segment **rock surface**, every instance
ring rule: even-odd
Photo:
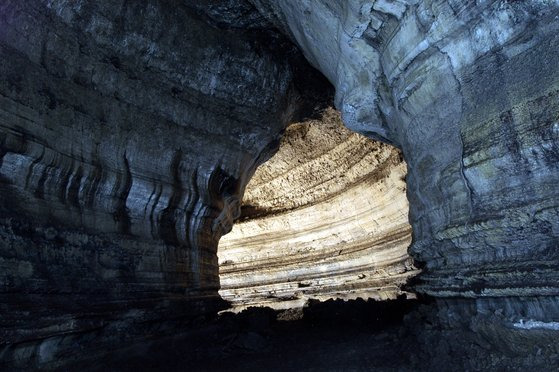
[[[410,319],[425,326],[416,336],[438,369],[436,355],[454,355],[463,368],[476,368],[468,353],[482,359],[485,349],[513,356],[518,369],[535,358],[554,367],[559,307],[559,2],[552,0],[507,1],[403,0],[211,0],[207,2],[162,0],[126,1],[7,0],[0,2],[0,332],[0,361],[8,366],[56,368],[83,357],[99,357],[134,340],[158,337],[189,325],[197,315],[215,312],[219,308],[217,243],[240,214],[240,200],[255,169],[275,152],[286,125],[323,102],[324,83],[304,62],[288,37],[335,88],[335,103],[348,129],[400,147],[407,164],[406,186],[412,232],[411,255],[425,266],[413,290],[438,299],[425,316],[420,312]],[[282,208],[296,216],[308,200],[325,205],[310,187],[309,198],[271,198],[263,208]],[[380,195],[380,183],[361,183],[330,199],[338,204],[360,200],[354,190]],[[367,223],[355,238],[360,242],[374,225]],[[344,204],[343,216],[355,222],[354,210]],[[394,220],[388,215],[382,232],[389,232]],[[479,368],[498,365],[480,361]],[[352,266],[335,262],[331,268]]]
[[[297,51],[281,38],[219,30],[198,19],[190,9],[175,2],[154,0],[145,2],[109,1],[92,2],[36,1],[1,1],[0,8],[0,179],[2,218],[0,222],[0,354],[4,362],[55,364],[63,357],[70,360],[93,342],[108,348],[121,346],[125,338],[171,331],[173,324],[224,307],[218,295],[217,242],[238,216],[243,189],[257,165],[271,155],[286,124],[303,101],[293,81],[297,73],[289,63]]]
[[[184,334],[177,334],[142,345],[131,346],[102,360],[95,360],[71,367],[75,369],[86,368],[93,371],[120,370],[154,370],[235,371],[290,370],[301,371],[334,370],[414,371],[453,370],[464,371],[479,370],[556,371],[559,364],[559,351],[555,332],[547,329],[528,330],[509,327],[497,328],[488,314],[484,315],[469,307],[470,299],[444,311],[457,310],[466,322],[455,322],[455,329],[440,328],[440,321],[429,305],[421,305],[414,300],[386,301],[381,302],[357,300],[332,300],[322,303],[312,302],[302,310],[297,320],[282,321],[285,311],[273,311],[267,308],[250,308],[238,314],[226,313],[205,325],[196,327]],[[491,333],[477,332],[484,323],[494,324]],[[495,343],[494,337],[502,338],[498,348],[492,347]],[[547,352],[541,345],[550,345]],[[186,354],[184,350],[196,350]]]
[[[396,0],[363,1],[357,0],[342,2],[323,0],[269,2],[264,0],[252,0],[254,4],[297,43],[311,63],[324,73],[336,88],[336,104],[346,125],[354,131],[391,142],[401,148],[408,165],[407,188],[413,232],[412,255],[427,266],[422,284],[416,290],[435,296],[490,296],[559,294],[557,265],[559,258],[559,188],[553,186],[558,182],[559,78],[559,3],[555,1],[497,1],[475,2]],[[536,268],[542,271],[526,280],[526,272]]]
[[[390,146],[370,140],[343,127],[338,112],[329,108],[320,119],[294,124],[288,127],[281,141],[279,151],[257,170],[246,188],[243,200],[241,220],[234,225],[232,232],[221,239],[218,251],[220,271],[221,297],[234,305],[236,310],[249,306],[268,306],[276,308],[301,307],[310,299],[325,300],[335,298],[373,298],[379,300],[394,298],[403,293],[401,288],[411,276],[418,273],[406,251],[412,239],[407,215],[408,205],[405,193],[405,165],[398,150]]]

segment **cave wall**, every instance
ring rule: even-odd
[[[482,319],[489,326],[475,329],[475,334],[495,336],[503,329],[521,339],[538,335],[513,325],[527,321],[542,322],[549,331],[558,319],[559,163],[559,5],[557,1],[349,0],[210,1],[203,5],[194,1],[149,0],[143,3],[122,1],[5,1],[0,2],[0,176],[1,358],[3,363],[38,363],[55,367],[61,360],[101,354],[131,338],[173,331],[172,323],[218,308],[217,243],[239,214],[242,193],[255,168],[274,152],[282,132],[301,102],[295,86],[298,68],[289,59],[296,53],[279,35],[269,36],[272,25],[297,45],[310,63],[324,74],[336,89],[335,102],[348,129],[401,147],[408,166],[407,189],[413,233],[410,254],[426,266],[414,290],[439,298],[439,323],[472,330],[472,325],[456,319]]]
[[[434,296],[490,296],[558,294],[557,273],[559,231],[558,196],[558,128],[559,56],[558,23],[559,5],[554,1],[498,1],[476,2],[434,1],[356,1],[340,2],[324,0],[270,2],[255,0],[254,4],[297,42],[311,63],[321,70],[336,87],[336,101],[346,125],[359,133],[386,140],[402,148],[409,169],[407,178],[410,219],[413,229],[412,255],[425,264],[427,269],[417,290]],[[527,274],[536,267],[540,272]]]
[[[254,5],[297,43],[311,63],[324,73],[336,88],[336,102],[346,126],[362,134],[392,143],[401,148],[408,166],[407,188],[413,237],[409,253],[425,266],[413,286],[417,293],[435,297],[436,301],[424,317],[416,314],[409,318],[425,355],[422,360],[428,368],[445,369],[451,364],[460,369],[549,367],[558,365],[556,343],[558,318],[559,209],[558,166],[559,21],[559,3],[555,1],[505,1],[463,2],[441,0],[425,1],[353,1],[341,2],[322,0],[269,2],[253,0]]]
[[[172,331],[171,322],[185,320],[224,307],[218,295],[219,282],[216,251],[219,238],[228,231],[240,211],[241,191],[257,165],[270,155],[297,104],[288,61],[274,50],[275,41],[255,42],[264,38],[240,32],[214,29],[180,2],[155,0],[144,2],[110,1],[1,1],[0,6],[0,172],[1,204],[0,233],[0,352],[3,362],[57,363],[64,352],[69,360],[88,347],[94,357],[97,344],[121,346],[126,338]]]

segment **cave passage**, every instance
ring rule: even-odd
[[[283,136],[278,152],[269,160],[258,168],[246,189],[242,205],[241,217],[234,226],[232,231],[221,239],[218,251],[221,287],[220,294],[237,312],[250,306],[266,306],[276,309],[305,307],[309,300],[325,301],[331,299],[364,299],[387,300],[402,295],[413,298],[414,294],[404,292],[401,287],[410,277],[419,273],[407,251],[411,238],[411,228],[408,222],[408,203],[405,192],[406,165],[399,150],[389,145],[371,140],[344,127],[338,111],[327,107],[319,117],[290,125]]]
[[[559,1],[351,0],[71,1],[61,0],[0,0],[0,370],[429,370],[559,370],[559,31]],[[339,110],[325,109],[322,120],[299,122],[324,109],[324,99]],[[275,322],[280,313],[304,314],[291,322]],[[409,286],[401,286],[418,271],[411,263],[421,262],[421,272]],[[403,300],[402,288],[411,288],[417,300]],[[239,313],[220,313],[230,302]],[[371,143],[366,137],[397,146]],[[278,155],[266,163],[280,143]]]

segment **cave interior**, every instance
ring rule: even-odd
[[[351,0],[160,0],[132,1],[0,0],[0,370],[266,370],[558,370],[559,364],[559,1]]]

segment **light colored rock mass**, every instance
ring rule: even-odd
[[[411,241],[411,228],[408,223],[408,205],[405,193],[405,178],[406,168],[399,151],[391,146],[370,140],[343,127],[338,112],[329,108],[321,119],[293,124],[287,128],[277,153],[258,169],[246,188],[240,221],[234,225],[232,232],[221,238],[218,251],[221,289],[220,295],[235,306],[236,310],[255,305],[282,308],[301,306],[309,299],[359,298],[389,299],[403,293],[400,288],[409,276],[417,273],[406,251]]]

